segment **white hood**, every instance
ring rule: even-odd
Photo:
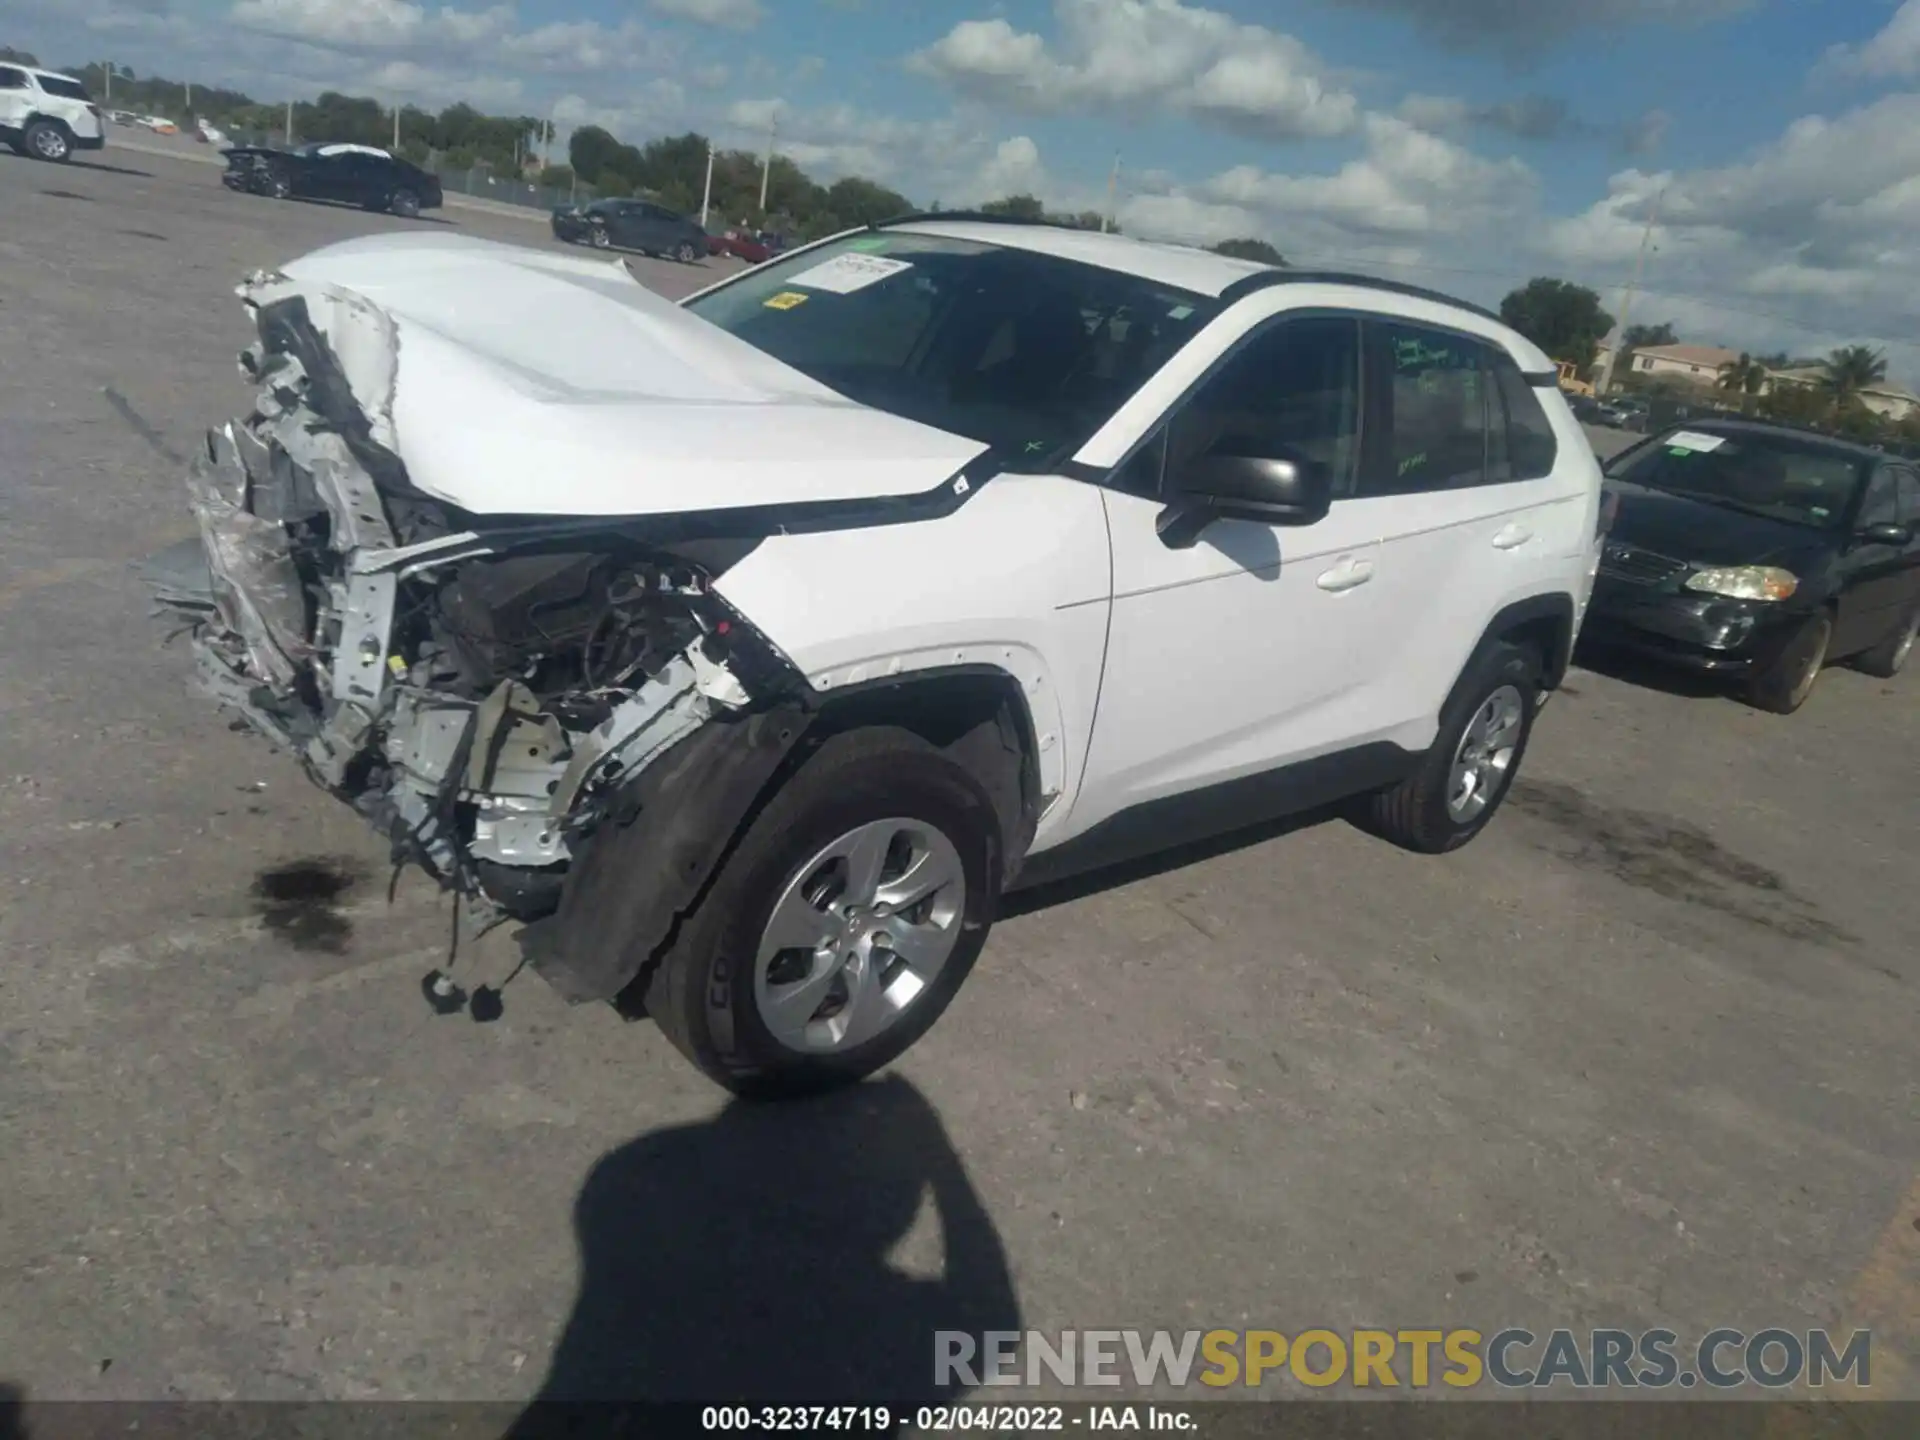
[[[621,264],[453,236],[415,235],[369,237],[322,248],[241,290],[261,304],[293,292],[307,297],[313,322],[326,335],[378,437],[395,450],[417,488],[473,513],[613,517],[916,496],[935,490],[988,448],[984,444],[854,403],[644,288]]]

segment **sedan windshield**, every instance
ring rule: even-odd
[[[1684,428],[1665,434],[1626,456],[1608,473],[1615,479],[1794,524],[1823,529],[1841,524],[1867,469],[1862,459],[1818,442],[1759,432]]]
[[[689,302],[688,309],[852,400],[989,444],[1009,470],[1044,470],[1070,455],[1207,321],[1207,298],[1125,274],[1016,248],[908,232],[864,233],[763,265],[735,283]]]

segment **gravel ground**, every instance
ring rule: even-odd
[[[1875,1388],[1911,1384],[1899,1356],[1920,1354],[1920,1143],[1914,1055],[1920,776],[1912,762],[1920,687],[1832,670],[1804,712],[1784,720],[1658,677],[1579,670],[1545,713],[1511,805],[1478,843],[1445,860],[1410,857],[1331,822],[1049,894],[1003,923],[955,1008],[889,1081],[821,1104],[770,1111],[730,1108],[645,1025],[563,1005],[535,979],[514,984],[498,1024],[432,1016],[417,988],[448,937],[446,906],[411,878],[388,904],[382,849],[351,817],[193,697],[128,565],[189,531],[179,471],[199,432],[245,402],[232,357],[248,336],[231,288],[245,270],[399,222],[350,210],[227,195],[210,168],[116,151],[64,169],[0,157],[0,713],[0,1373],[38,1398],[523,1398],[537,1390],[563,1333],[574,1370],[636,1365],[641,1387],[920,1386],[937,1316],[985,1327],[1649,1326],[1875,1325]],[[449,210],[432,221],[530,244],[553,243],[525,219]],[[682,294],[713,271],[641,261],[647,283]]]

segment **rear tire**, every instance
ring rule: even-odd
[[[1915,646],[1916,635],[1920,633],[1920,609],[1916,609],[1884,639],[1871,649],[1855,657],[1852,662],[1853,666],[1868,675],[1884,679],[1893,678],[1904,668]]]
[[[36,120],[29,125],[22,135],[21,145],[24,153],[33,158],[51,163],[67,163],[72,157],[74,147],[72,135],[63,123],[49,120]]]
[[[1403,848],[1419,853],[1440,854],[1465,846],[1486,826],[1505,798],[1520,767],[1539,706],[1539,658],[1531,652],[1506,642],[1495,642],[1473,659],[1443,712],[1435,738],[1415,772],[1395,787],[1368,797],[1362,827]]]
[[[690,242],[683,242],[675,252],[675,257],[681,264],[695,264],[699,257],[695,248]]]
[[[896,1059],[932,1027],[956,994],[983,948],[998,904],[1002,840],[993,802],[971,773],[908,731],[875,727],[832,737],[794,772],[746,829],[705,894],[644,980],[644,1006],[670,1041],[705,1074],[737,1095],[754,1099],[788,1098],[851,1084]],[[821,859],[853,833],[897,830],[924,838],[952,878],[936,893],[945,899],[876,910],[848,868],[844,886],[808,900],[801,945],[772,949],[793,925],[774,926],[775,916],[792,917],[795,896],[814,896]],[[831,953],[897,924],[938,947],[926,970],[875,944],[859,965]],[[777,993],[796,997],[831,970],[839,976],[824,990],[781,1013]],[[877,879],[919,852],[909,843],[873,871]],[[870,973],[875,1007],[864,1011],[855,1003]],[[815,950],[809,925],[839,937]],[[829,1032],[842,1022],[851,1027],[844,1045]],[[856,903],[865,905],[865,915],[834,918]],[[857,1023],[864,1017],[879,1017],[877,1031]]]
[[[1755,670],[1747,683],[1747,700],[1755,708],[1775,714],[1792,714],[1802,707],[1812,692],[1826,660],[1833,629],[1832,616],[1824,612],[1807,618],[1786,640],[1773,655]]]

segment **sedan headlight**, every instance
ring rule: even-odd
[[[1767,566],[1708,567],[1690,576],[1685,584],[1688,590],[1737,599],[1761,601],[1780,601],[1791,597],[1798,589],[1798,577],[1783,568]]]

